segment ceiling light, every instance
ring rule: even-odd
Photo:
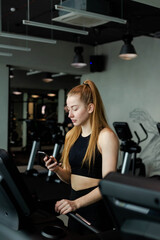
[[[28,70],[30,71],[25,74],[28,76],[40,73],[43,71],[35,70]]]
[[[77,80],[81,78],[81,76],[75,76],[74,79]]]
[[[52,74],[51,77],[55,78],[56,77],[60,77],[66,75],[67,75],[67,73],[59,72],[61,73]]]
[[[56,94],[54,93],[48,93],[47,96],[52,97],[56,96]]]
[[[127,34],[123,36],[124,45],[122,47],[120,52],[119,57],[124,60],[131,60],[137,57],[137,55],[136,51],[134,47],[131,43],[133,39],[133,37],[129,34]]]
[[[74,58],[73,59],[73,63],[72,61],[71,66],[75,67],[76,68],[82,68],[88,65],[85,63],[84,62],[82,54],[83,50],[83,47],[79,46],[74,48],[75,54]]]
[[[0,37],[12,38],[15,39],[26,40],[45,43],[55,44],[56,42],[56,40],[50,39],[48,39],[36,37],[25,35],[16,34],[12,33],[4,32],[0,32]]]
[[[15,7],[11,7],[10,10],[11,12],[15,12],[16,10],[16,8]]]
[[[46,77],[42,79],[45,83],[49,83],[53,81],[53,79],[50,73],[49,74],[48,72]]]
[[[30,96],[33,98],[39,98],[41,96],[34,94]]]
[[[13,54],[12,53],[0,52],[0,56],[4,56],[11,57]]]
[[[0,48],[9,49],[14,50],[27,51],[31,51],[31,48],[16,46],[1,44],[0,44]]]
[[[12,79],[14,78],[14,75],[12,70],[9,70],[9,78]]]
[[[23,93],[21,91],[17,89],[18,90],[14,90],[12,93],[15,95],[21,95]]]
[[[47,24],[36,22],[31,21],[27,20],[23,20],[23,22],[22,20],[23,24],[31,26],[39,27],[44,28],[51,29],[55,30],[68,32],[73,33],[85,35],[88,35],[88,31],[81,30],[70,28],[58,26],[53,25],[49,24]]]

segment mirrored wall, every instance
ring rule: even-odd
[[[39,72],[36,74],[27,75],[28,70],[10,68],[13,69],[10,73],[9,106],[9,136],[8,143],[10,152],[14,153],[21,152],[26,152],[30,153],[34,140],[40,140],[40,145],[43,150],[49,149],[53,149],[54,141],[53,137],[55,133],[59,130],[63,132],[63,122],[59,123],[58,120],[58,114],[59,100],[59,90],[63,91],[65,96],[69,90],[80,82],[80,76],[75,76],[64,74],[54,75],[50,73],[41,72]],[[65,101],[65,97],[63,103],[61,106],[65,115],[64,109]]]

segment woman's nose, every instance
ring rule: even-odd
[[[69,111],[68,117],[71,118],[73,115],[72,111]]]

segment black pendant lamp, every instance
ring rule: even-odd
[[[42,82],[49,83],[53,81],[52,74],[50,73],[46,73],[46,78],[45,76],[42,80],[44,81]]]
[[[127,34],[123,36],[124,45],[122,47],[120,52],[119,57],[124,60],[131,60],[137,57],[137,55],[136,51],[134,47],[131,43],[133,39],[132,35],[131,34]]]
[[[83,49],[83,48],[84,47],[78,46],[74,48],[75,54],[74,59],[73,57],[73,62],[71,63],[71,67],[72,66],[76,68],[82,68],[88,65],[84,62],[84,60],[82,55]]]

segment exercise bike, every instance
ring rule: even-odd
[[[117,134],[118,138],[121,140],[120,149],[123,153],[122,164],[119,168],[118,171],[122,173],[123,174],[129,174],[129,173],[133,175],[145,176],[146,175],[145,170],[145,166],[141,158],[137,158],[137,154],[141,152],[141,147],[139,144],[144,141],[148,138],[148,134],[144,127],[141,123],[139,124],[145,134],[145,137],[142,139],[140,139],[136,131],[134,131],[135,134],[137,138],[137,142],[133,141],[132,139],[133,137],[131,131],[127,122],[114,122],[113,125]],[[137,175],[137,171],[139,170],[139,172]]]

